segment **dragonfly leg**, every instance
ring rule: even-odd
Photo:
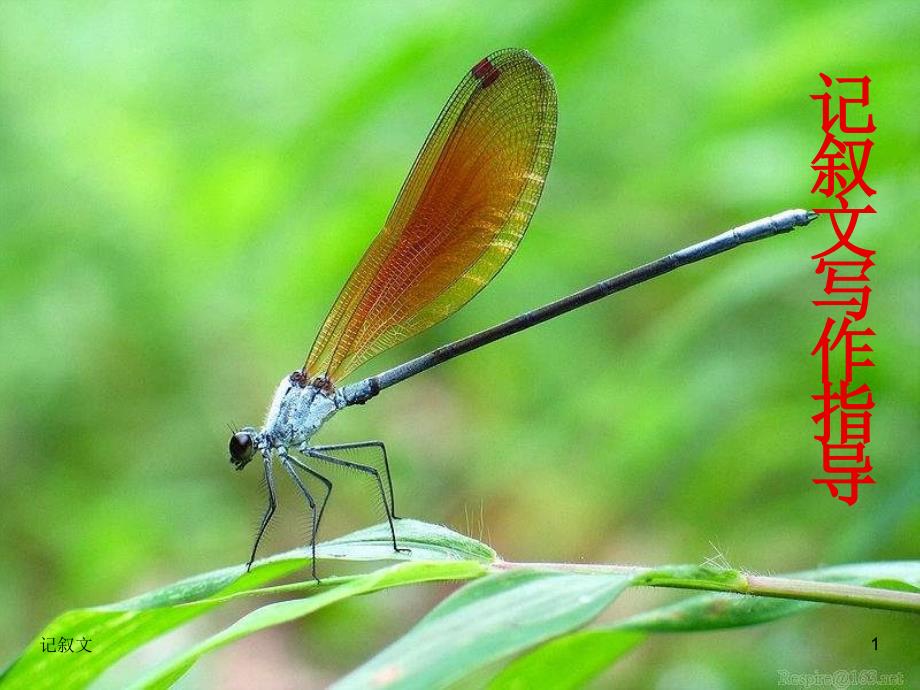
[[[332,481],[326,477],[292,456],[288,455],[287,459],[299,468],[312,476],[322,483],[326,487],[326,492],[319,509],[317,520],[317,530],[319,529],[326,505],[331,495],[333,486]]]
[[[310,541],[311,553],[311,572],[313,579],[319,582],[316,572],[316,543],[319,521],[321,517],[321,510],[317,512],[317,507],[316,502],[307,488],[294,468],[293,459],[283,450],[279,453],[282,464],[291,477],[307,501],[310,508],[312,521]],[[329,491],[327,491],[326,499],[328,499]],[[322,506],[325,507],[325,499]],[[299,462],[297,466],[302,466]]]
[[[410,553],[410,549],[403,549],[398,547],[395,533],[395,529],[386,494],[379,471],[373,467],[340,459],[311,447],[307,447],[302,451],[310,457],[368,474],[375,479],[384,502],[384,507],[389,525],[393,547],[396,552],[403,553]]]
[[[389,489],[389,506],[390,514],[394,520],[402,519],[395,512],[395,497],[386,448],[383,442],[378,440],[371,441],[315,446],[311,449],[321,452],[368,448],[377,448],[382,456],[387,485]]]
[[[271,464],[271,457],[269,453],[263,453],[263,459],[265,479],[268,495],[269,502],[263,517],[253,546],[251,555],[247,564],[247,571],[248,573],[254,561],[259,543],[276,509],[276,502]]]

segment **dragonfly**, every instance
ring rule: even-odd
[[[311,443],[315,435],[338,411],[370,401],[383,390],[453,358],[637,284],[752,241],[783,233],[811,222],[818,215],[802,209],[788,210],[735,228],[598,283],[360,381],[343,383],[352,372],[380,353],[437,324],[460,309],[497,275],[521,242],[540,199],[553,155],[557,121],[557,94],[550,72],[525,49],[504,49],[486,56],[467,72],[446,103],[424,143],[383,226],[347,280],[322,325],[303,366],[281,379],[262,427],[245,427],[232,434],[229,443],[230,462],[240,471],[255,457],[261,458],[269,498],[246,569],[252,568],[261,539],[277,508],[273,469],[276,458],[306,501],[311,513],[310,542],[313,576],[316,580],[316,539],[333,484],[323,471],[334,466],[363,474],[381,496],[394,551],[401,552],[394,527],[395,503],[386,446],[380,441],[318,445]],[[314,496],[310,486],[321,486],[321,496]]]

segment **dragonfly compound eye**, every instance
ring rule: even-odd
[[[251,458],[255,450],[252,438],[248,433],[240,432],[232,436],[229,443],[229,450],[231,457],[231,462],[235,465],[237,469],[241,469]]]

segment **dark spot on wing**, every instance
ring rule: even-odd
[[[502,72],[487,58],[484,58],[472,68],[471,73],[480,83],[482,88],[486,88],[496,81]]]

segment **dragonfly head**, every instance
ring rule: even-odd
[[[256,440],[253,433],[246,430],[234,433],[231,437],[229,443],[230,462],[233,464],[236,470],[242,470],[245,466],[252,458],[256,450]]]

